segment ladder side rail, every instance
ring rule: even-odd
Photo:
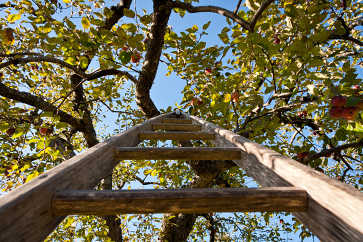
[[[107,177],[118,163],[114,156],[116,147],[123,146],[131,147],[136,146],[139,142],[139,133],[145,131],[151,131],[151,124],[160,122],[161,119],[168,117],[171,113],[167,113],[148,120],[143,123],[133,127],[118,135],[116,135],[107,140],[92,147],[83,153],[63,162],[59,165],[53,168],[27,183],[17,188],[5,195],[0,196],[0,241],[43,241],[56,227],[65,217],[59,216],[52,215],[51,204],[52,198],[56,191],[72,189],[91,189],[95,187],[101,179]]]
[[[193,120],[197,123],[202,125],[202,131],[211,132],[216,134],[215,144],[220,147],[239,147],[244,153],[241,160],[233,160],[237,165],[243,169],[262,186],[293,186],[307,190],[309,197],[308,212],[293,213],[298,219],[323,241],[363,241],[363,194],[353,187],[331,178],[317,171],[290,158],[284,156],[259,144],[251,141],[228,130],[223,129],[211,123],[194,116],[185,115]]]

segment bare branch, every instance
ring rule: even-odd
[[[240,7],[242,0],[239,0],[236,7],[234,11],[235,16],[236,15]]]
[[[254,30],[254,28],[258,20],[261,16],[263,12],[274,0],[268,0],[264,2],[256,12],[253,17],[250,23],[250,31],[253,32]]]
[[[168,4],[169,7],[174,8],[178,8],[186,10],[191,13],[206,12],[213,12],[224,16],[231,19],[239,24],[245,29],[251,31],[252,31],[252,29],[249,23],[241,18],[237,16],[232,12],[226,9],[220,7],[214,6],[201,6],[195,7],[190,4],[177,1],[170,1]]]

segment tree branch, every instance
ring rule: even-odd
[[[145,182],[146,176],[145,179],[141,179],[140,177],[136,176],[135,175],[135,179],[143,185],[158,185],[160,186],[161,184],[157,182]]]
[[[220,7],[212,6],[203,6],[195,7],[188,3],[185,3],[177,1],[170,1],[168,4],[169,7],[174,8],[178,8],[186,10],[191,13],[206,12],[213,12],[224,16],[231,19],[239,24],[245,29],[251,31],[252,31],[252,29],[249,23],[241,18],[237,16],[232,12],[226,9]]]
[[[150,39],[148,43],[144,64],[140,73],[138,81],[136,85],[136,102],[139,107],[148,119],[149,118],[159,115],[160,113],[153,102],[150,97],[150,90],[153,84],[156,74],[158,67],[164,41],[164,37],[167,27],[168,22],[171,12],[170,8],[166,6],[167,0],[162,0],[158,1],[154,0],[154,10],[153,21],[151,27],[150,36],[149,34]]]
[[[0,4],[0,8],[5,8],[9,7],[16,8],[17,5],[13,4],[5,3],[7,4]]]
[[[115,113],[119,113],[131,115],[135,115],[134,113],[123,111],[119,111],[111,109],[111,107],[104,102],[105,101],[99,100],[109,111]]]
[[[6,54],[4,53],[0,53],[0,57],[8,57],[23,56],[40,56],[44,55],[42,53],[30,52],[19,52],[17,53]]]
[[[274,0],[268,0],[264,2],[256,12],[253,17],[250,23],[250,31],[253,32],[254,30],[254,28],[258,20],[261,16],[263,12]]]
[[[208,221],[210,225],[209,224],[208,228],[210,231],[210,242],[214,242],[215,241],[216,233],[217,233],[216,226],[217,224],[213,217],[214,216],[212,216],[208,214],[203,214],[202,216]]]
[[[362,42],[359,40],[354,38],[349,35],[342,34],[344,35],[331,34],[328,39],[333,40],[335,39],[346,40],[350,41],[360,46],[363,46],[363,42]]]
[[[129,73],[125,71],[121,71],[116,69],[108,69],[106,70],[102,70],[91,73],[86,75],[88,77],[85,79],[90,80],[91,80],[95,79],[109,75],[112,75],[125,76],[129,79],[134,83],[136,84],[138,81],[134,76]]]
[[[47,62],[57,64],[63,67],[65,67],[72,70],[78,75],[83,78],[87,78],[87,75],[82,71],[75,66],[67,63],[67,62],[61,60],[54,57],[46,56],[36,56],[36,57],[16,58],[14,58],[12,59],[7,62],[0,64],[0,69],[11,65],[24,64],[31,62]]]
[[[236,7],[234,11],[235,16],[236,15],[240,7],[242,0],[239,0]]]
[[[317,159],[321,157],[325,157],[330,155],[334,153],[340,153],[342,150],[350,148],[359,148],[363,147],[363,139],[360,140],[360,141],[353,143],[341,145],[334,148],[326,149],[318,153],[310,155],[304,159],[310,160],[314,160]]]
[[[12,99],[16,101],[24,103],[37,108],[43,110],[43,111],[52,112],[60,117],[60,122],[65,122],[69,124],[75,129],[79,131],[83,131],[83,126],[80,120],[76,118],[71,115],[64,112],[60,110],[55,106],[51,104],[43,99],[39,97],[26,92],[19,91],[8,87],[2,83],[0,83],[0,95],[7,98]]]

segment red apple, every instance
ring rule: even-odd
[[[190,103],[192,106],[196,106],[197,102],[198,102],[198,98],[194,97],[193,97]]]
[[[302,112],[298,112],[298,116],[301,118],[302,118],[307,116],[307,111],[300,111]]]
[[[279,35],[274,35],[274,44],[280,44],[280,40],[278,36]]]
[[[284,222],[284,220],[282,219],[280,219],[280,224],[283,224]]]
[[[139,63],[140,58],[141,60],[141,55],[137,52],[135,52],[131,57],[131,61],[134,63]]]
[[[121,48],[123,49],[121,50],[128,51],[128,47],[126,46],[125,46]]]
[[[236,103],[236,101],[237,103],[240,95],[239,93],[235,91],[235,93],[234,91],[231,95],[231,100]]]
[[[332,106],[337,107],[342,107],[346,105],[347,99],[346,97],[340,95],[338,96],[334,96],[331,100],[331,102]]]
[[[210,68],[206,68],[205,70],[205,74],[208,75],[210,75],[212,73],[212,69]]]
[[[341,118],[342,116],[342,115],[344,108],[342,107],[333,106],[330,110],[330,116],[333,118]]]
[[[354,120],[359,111],[359,108],[355,107],[347,107],[343,109],[341,116],[345,119],[350,120]]]
[[[40,128],[39,129],[40,134],[44,136],[48,135],[50,131],[48,130],[51,130],[45,127],[42,127]]]
[[[6,132],[6,133],[8,136],[12,136],[15,132],[16,129],[14,128],[9,128]]]

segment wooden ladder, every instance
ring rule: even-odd
[[[334,180],[297,162],[231,132],[220,128],[199,118],[179,113],[169,113],[153,118],[114,137],[63,163],[6,195],[0,197],[0,241],[41,241],[68,215],[107,215],[131,213],[192,213],[264,211],[285,211],[292,212],[323,241],[363,241],[363,198],[360,192],[349,186]],[[131,160],[207,160],[232,160],[264,187],[260,188],[212,188],[123,190],[119,191],[107,190],[100,191],[90,190],[103,178],[109,175],[120,160]],[[177,141],[200,140],[212,140],[217,147],[183,147],[169,148],[135,147],[141,140],[172,140]]]

